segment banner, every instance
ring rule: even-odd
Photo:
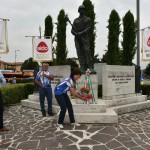
[[[33,41],[33,61],[37,61],[46,62],[52,61],[52,39],[37,39],[33,38],[32,41],[33,39],[32,43]]]
[[[150,59],[150,29],[146,29],[148,30],[143,30],[142,33],[143,38],[142,39],[142,59],[146,61],[146,60],[149,61]]]
[[[8,40],[7,25],[7,20],[2,20],[4,21],[0,21],[0,53],[8,53],[9,51],[8,44]]]

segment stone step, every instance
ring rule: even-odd
[[[109,100],[98,100],[104,102],[105,102],[107,108],[108,107],[112,107],[122,105],[130,104],[134,103],[143,102],[147,100],[147,96],[145,95],[138,95],[140,96],[129,97],[117,99]]]
[[[39,102],[39,95],[37,95],[31,94],[33,95],[28,95],[28,99],[32,101]],[[54,99],[54,95],[52,101],[53,105],[58,105],[58,104],[55,98]],[[45,97],[45,103],[47,103],[47,99]]]
[[[109,107],[112,108],[117,114],[121,114],[135,111],[145,109],[150,107],[150,102],[148,99],[147,101],[135,103],[123,105],[113,107]]]
[[[105,103],[101,102],[100,104],[92,104],[88,105],[82,104],[74,104],[74,103],[72,104],[73,106],[74,113],[105,113],[106,111],[106,107]],[[24,106],[29,107],[40,110],[40,105],[39,101],[35,101],[27,99],[23,100],[22,99],[21,104]],[[57,105],[53,105],[53,112],[56,113],[59,111],[59,106]],[[47,103],[45,103],[45,108],[47,107]],[[71,100],[72,102],[72,99]]]
[[[39,95],[35,94],[31,94],[33,95],[28,95],[28,99],[34,101],[39,101]]]
[[[28,99],[23,99],[25,100],[21,100],[21,105],[27,107],[35,109],[40,110],[40,105],[39,101],[35,101]],[[52,105],[56,107],[52,107],[52,110],[55,114],[59,112],[60,109],[59,106],[55,105]],[[47,103],[45,103],[45,108],[47,111]]]
[[[110,108],[107,108],[105,113],[74,113],[76,122],[81,123],[93,123],[91,124],[96,123],[118,123],[118,116],[114,110]],[[65,117],[65,118],[64,122],[66,123],[70,123],[69,118],[68,112]]]

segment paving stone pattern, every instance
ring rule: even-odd
[[[56,116],[52,117],[46,116],[48,117],[42,117],[40,111],[25,107],[23,107],[20,105],[16,105],[14,106],[10,106],[5,108],[4,117],[4,125],[10,129],[10,132],[0,133],[0,150],[28,150],[26,149],[35,150],[150,150],[150,109],[146,109],[141,111],[125,114],[119,116],[119,124],[84,124],[80,127],[74,127],[68,124],[65,124],[65,129],[61,130],[56,126],[57,120]]]

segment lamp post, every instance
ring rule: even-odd
[[[137,66],[140,66],[140,0],[136,0],[136,6],[137,20]]]
[[[137,21],[137,66],[135,66],[135,93],[141,93],[140,76],[141,77],[140,62],[140,0],[136,0],[136,7]]]
[[[17,51],[18,51],[20,50],[15,50],[15,72],[16,70],[16,61],[17,55]]]
[[[40,38],[41,40],[41,26],[39,26],[39,28]]]

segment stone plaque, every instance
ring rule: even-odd
[[[103,95],[103,99],[114,99],[111,97],[118,98],[114,96],[131,94],[135,93],[135,66],[127,66],[109,65],[106,65],[102,66],[102,79]]]

